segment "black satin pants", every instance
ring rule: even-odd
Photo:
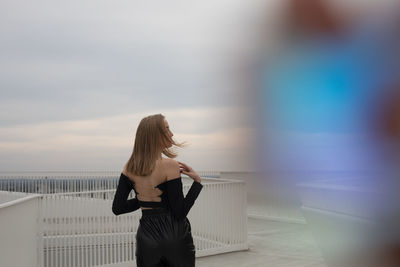
[[[135,254],[137,267],[159,267],[163,266],[176,267],[191,267],[195,266],[195,248],[191,232],[191,226],[188,219],[180,220],[175,219],[171,214],[169,210],[162,208],[142,210],[142,215],[136,235],[136,249]]]

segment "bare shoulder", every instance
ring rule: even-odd
[[[128,163],[126,163],[123,168],[122,173],[126,175],[127,173],[127,167]]]
[[[164,168],[167,178],[167,180],[172,180],[172,179],[180,177],[180,169],[178,161],[177,161],[173,159],[165,158],[163,161]]]
[[[123,168],[122,172],[125,176],[130,177],[129,174],[127,166],[128,166],[128,163],[126,163]]]

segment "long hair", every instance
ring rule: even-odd
[[[167,147],[169,143],[178,147],[183,147],[186,143],[176,143],[167,133],[164,121],[165,117],[161,114],[156,114],[145,117],[141,120],[137,128],[135,140],[132,154],[127,164],[127,171],[138,176],[146,176],[151,174],[154,169],[157,157],[159,152],[170,158],[174,158],[178,155],[172,149]]]

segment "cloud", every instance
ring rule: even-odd
[[[8,127],[3,127],[0,136],[0,166],[2,170],[57,170],[57,168],[76,170],[80,168],[98,170],[110,169],[115,170],[128,159],[132,150],[136,128],[141,119],[145,116],[159,112],[157,109],[151,112],[117,115],[88,120],[75,120],[55,122],[47,122]],[[253,150],[252,144],[254,128],[240,126],[239,116],[234,116],[242,111],[234,107],[228,108],[211,108],[205,107],[194,109],[168,109],[162,112],[166,117],[174,134],[174,138],[180,141],[187,141],[189,147],[179,150],[182,160],[186,159],[203,170],[211,169],[218,170],[237,170],[241,168],[249,169],[249,158]],[[218,125],[218,118],[225,117],[225,124]],[[209,122],[213,118],[213,124]]]
[[[111,3],[106,1],[64,1],[56,3],[51,1],[3,1],[1,5],[3,9],[0,26],[0,125],[7,126],[28,123],[36,123],[69,119],[92,119],[105,116],[143,111],[160,106],[168,108],[177,107],[193,107],[227,105],[230,99],[227,95],[236,95],[236,90],[226,83],[226,77],[220,75],[226,67],[221,65],[228,32],[233,36],[227,23],[235,12],[240,7],[239,2],[230,2],[230,9],[223,8],[223,3],[194,3],[188,4],[178,1],[164,5],[160,3],[137,1]]]
[[[214,169],[246,168],[247,146],[242,142],[243,136],[252,133],[254,119],[250,111],[247,93],[242,93],[231,72],[235,68],[237,52],[243,48],[242,43],[250,42],[252,29],[246,19],[253,18],[258,4],[246,4],[242,1],[171,1],[167,3],[148,1],[65,1],[57,2],[42,0],[34,2],[22,0],[7,0],[0,3],[0,168],[10,170],[31,169],[48,170],[83,169],[118,169],[121,163],[125,161],[132,149],[134,133],[141,118],[147,114],[160,113],[166,115],[177,139],[187,139],[192,145],[182,152],[182,156],[202,169]]]

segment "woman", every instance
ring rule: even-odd
[[[182,143],[176,143],[172,138],[173,134],[169,128],[168,122],[162,114],[155,114],[142,119],[137,129],[133,152],[121,174],[112,206],[112,211],[116,215],[134,211],[141,208],[142,214],[136,236],[136,251],[135,251],[137,267],[150,266],[179,266],[186,267],[195,266],[195,248],[193,241],[190,222],[186,217],[203,187],[200,176],[190,167],[184,163],[173,160],[177,155],[169,149],[174,145],[182,148]],[[186,174],[194,180],[185,198],[182,189],[181,173]],[[133,188],[136,194],[135,198],[127,200],[128,196]],[[161,154],[165,155],[169,158],[163,158]]]

